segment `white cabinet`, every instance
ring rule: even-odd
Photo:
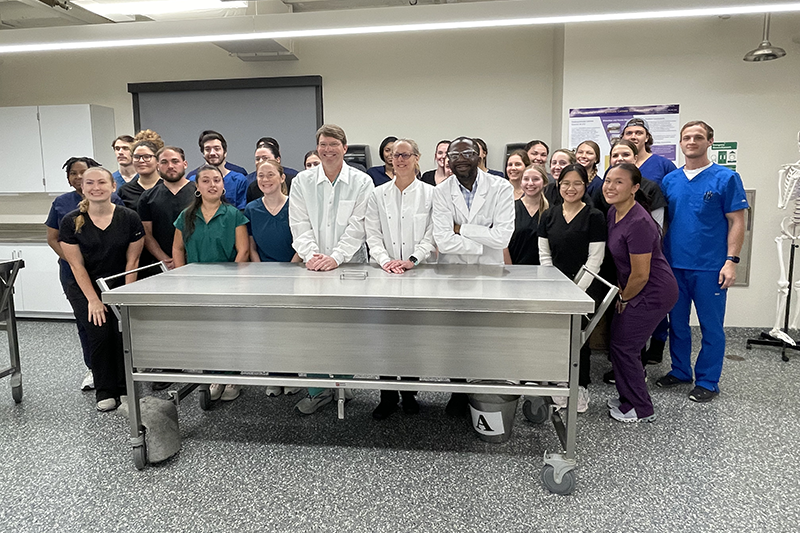
[[[20,258],[24,260],[25,266],[19,273],[15,287],[15,304],[17,315],[21,317],[52,318],[73,318],[72,310],[63,292],[59,278],[58,258],[54,251],[45,243],[26,243],[24,244],[8,244],[0,245],[0,257],[12,259]]]
[[[34,106],[0,108],[0,192],[19,192],[44,191],[42,152],[39,137],[38,107]]]
[[[46,192],[59,193],[71,190],[62,166],[68,158],[83,156],[91,157],[111,170],[116,169],[116,160],[111,144],[116,135],[113,109],[96,105],[81,104],[73,105],[14,107],[0,108],[0,192]]]

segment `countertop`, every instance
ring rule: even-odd
[[[0,215],[0,243],[46,243],[47,232],[44,224],[47,214],[41,214],[39,215]]]

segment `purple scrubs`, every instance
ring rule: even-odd
[[[677,283],[670,267],[663,254],[660,233],[651,215],[637,202],[633,206],[620,222],[616,222],[616,208],[612,205],[608,212],[608,247],[617,268],[620,287],[626,287],[631,271],[630,255],[651,254],[649,279],[641,291],[631,299],[621,314],[615,312],[611,328],[610,353],[621,403],[620,411],[625,413],[634,408],[639,419],[653,414],[653,405],[646,387],[644,370],[639,352],[656,327],[676,303],[678,296]]]

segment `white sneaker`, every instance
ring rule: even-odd
[[[286,395],[292,395],[300,393],[300,392],[305,389],[298,387],[284,387],[282,392]]]
[[[647,417],[639,418],[633,408],[627,412],[623,414],[618,408],[613,408],[609,410],[609,415],[614,419],[623,422],[627,423],[650,422],[654,422],[656,418],[655,413]]]
[[[95,389],[94,383],[93,374],[92,370],[88,370],[84,376],[81,383],[80,387],[81,391],[89,391]]]
[[[587,411],[589,406],[589,394],[587,388],[579,385],[578,390],[577,413],[583,413]]]
[[[240,393],[240,386],[238,385],[229,384],[225,386],[223,393],[219,396],[221,401],[230,401],[234,400],[239,397]]]
[[[225,385],[214,383],[209,386],[210,398],[211,401],[216,401],[220,398],[225,388]]]
[[[266,395],[269,397],[275,397],[280,396],[283,392],[283,388],[280,386],[267,386],[266,389]]]
[[[96,403],[96,407],[97,411],[103,412],[107,412],[115,410],[118,406],[116,398],[106,398],[108,399],[101,400]]]
[[[559,409],[565,409],[567,406],[568,396],[552,396],[551,398],[555,406]],[[556,386],[561,387],[568,388],[569,384],[565,382],[561,382],[556,384]]]
[[[607,400],[607,405],[609,409],[618,409],[621,405],[621,401],[617,398],[612,398]]]

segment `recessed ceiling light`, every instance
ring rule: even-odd
[[[246,8],[249,2],[245,1],[201,0],[147,0],[115,2],[105,2],[98,0],[73,0],[73,3],[87,10],[102,16],[123,15],[152,15],[186,13],[201,11],[223,9]]]

